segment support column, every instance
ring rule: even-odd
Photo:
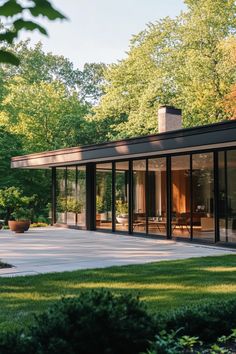
[[[86,226],[87,230],[95,230],[96,228],[96,165],[92,163],[90,163],[86,165]]]
[[[214,153],[214,203],[215,229],[215,242],[219,242],[220,238],[219,227],[219,175],[218,171],[219,167],[218,160],[218,153],[216,150]]]
[[[57,219],[56,221],[56,169],[57,168],[53,167],[51,169],[51,186],[52,196],[51,213],[51,223],[52,225],[56,223]]]
[[[171,239],[172,237],[172,190],[171,171],[171,157],[169,156],[167,156],[167,171],[166,175],[167,179],[166,181],[167,185],[167,239]]]

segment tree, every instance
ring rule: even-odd
[[[57,81],[51,83],[41,82],[30,84],[20,77],[16,77],[8,86],[8,94],[3,102],[3,110],[0,115],[0,124],[4,124],[8,126],[10,131],[16,134],[21,132],[23,139],[23,148],[27,153],[55,149],[76,145],[79,143],[86,143],[87,134],[83,135],[84,130],[86,130],[86,121],[84,117],[87,112],[87,106],[80,103],[77,96],[76,92],[69,92],[63,84]]]
[[[127,58],[109,67],[105,75],[105,94],[102,98],[99,106],[94,109],[94,114],[92,118],[98,125],[98,134],[105,128],[106,139],[113,139],[147,134],[157,132],[157,109],[162,104],[174,105],[183,109],[184,127],[209,123],[229,118],[229,114],[226,110],[223,101],[225,96],[229,93],[236,78],[235,63],[229,60],[229,55],[227,44],[229,40],[236,44],[235,33],[236,29],[235,18],[235,1],[215,0],[186,1],[187,10],[175,19],[166,18],[153,24],[149,24],[146,29],[132,39]]]
[[[93,105],[99,104],[98,103],[101,97],[104,93],[103,87],[105,83],[105,73],[107,66],[103,63],[85,63],[83,69],[84,70],[79,72],[79,96],[81,100],[89,103]]]
[[[4,45],[5,43],[12,44],[14,40],[18,37],[20,31],[23,29],[30,31],[37,29],[43,34],[47,36],[47,32],[45,28],[39,24],[35,22],[34,18],[41,16],[45,16],[48,20],[65,19],[67,18],[64,15],[54,8],[49,0],[0,0],[0,11],[1,17],[6,19],[3,23],[4,29],[0,35],[0,42]],[[4,48],[0,50],[0,63],[6,63],[15,65],[19,65],[20,59],[8,49]]]
[[[30,39],[21,42],[14,46],[14,51],[17,55],[21,62],[22,63],[18,67],[14,66],[9,66],[4,69],[6,80],[9,80],[15,76],[19,76],[23,78],[27,83],[31,84],[43,81],[49,83],[55,81],[60,82],[66,86],[69,91],[77,89],[78,91],[79,75],[79,70],[73,68],[73,63],[63,56],[56,55],[51,53],[45,53],[42,48],[42,44],[43,43],[39,42],[32,47],[30,47]]]
[[[11,170],[10,163],[11,165],[11,157],[21,154],[23,151],[21,143],[21,136],[8,132],[5,128],[0,126],[0,189],[14,185],[18,185],[18,181],[20,173],[20,170]]]

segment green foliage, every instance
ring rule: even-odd
[[[43,34],[47,36],[47,32],[45,28],[39,24],[35,22],[34,17],[43,16],[47,18],[48,20],[65,19],[66,17],[54,8],[49,0],[28,0],[24,1],[16,0],[7,0],[0,4],[0,13],[2,18],[5,18],[6,22],[6,27],[0,35],[0,40],[3,44],[7,43],[12,44],[14,39],[18,37],[20,31],[23,30],[33,31],[36,29]],[[18,57],[10,51],[5,49],[0,49],[0,62],[15,65],[19,65],[20,61]],[[11,25],[9,29],[9,24]],[[27,20],[24,18],[27,17]]]
[[[78,100],[76,92],[69,93],[64,85],[58,82],[48,83],[42,82],[34,83],[30,85],[20,78],[15,78],[9,86],[9,93],[3,102],[3,109],[0,115],[0,123],[7,125],[12,133],[22,132],[23,140],[23,148],[28,152],[34,152],[46,150],[50,150],[78,144],[78,134],[82,138],[86,123],[83,117],[87,111],[87,108],[81,104]],[[84,139],[85,143],[86,133]]]
[[[28,220],[29,216],[32,216],[32,212],[31,210],[32,208],[35,204],[36,200],[36,196],[32,196],[30,197],[24,196],[22,191],[18,188],[14,187],[8,187],[10,188],[1,189],[0,192],[0,206],[1,212],[4,216],[6,221],[8,221],[10,217],[20,220],[27,218]]]
[[[161,318],[157,319],[157,324],[158,330],[175,331],[181,328],[181,333],[190,336],[198,336],[202,340],[206,342],[214,342],[215,338],[225,335],[228,336],[232,329],[236,327],[236,301],[234,300],[225,301],[202,304],[194,306],[183,308],[167,315]]]
[[[12,219],[20,221],[23,220],[23,221],[26,220],[31,220],[33,215],[33,210],[31,209],[27,209],[24,207],[25,208],[18,207],[20,208],[16,208],[14,212],[11,213],[11,218],[14,218]]]
[[[0,188],[8,187],[14,185],[19,186],[19,182],[23,176],[22,171],[16,170],[11,170],[10,163],[11,165],[11,157],[15,156],[22,153],[23,154],[21,135],[8,132],[6,127],[0,126]]]
[[[97,213],[101,213],[104,212],[105,208],[104,201],[103,197],[99,195],[97,195],[96,198],[96,211]]]
[[[57,210],[61,212],[68,212],[77,213],[81,213],[83,209],[83,205],[84,205],[82,201],[80,201],[73,197],[69,197],[65,198],[62,197],[58,199],[57,204]]]
[[[36,348],[36,353],[49,353],[53,354],[66,353],[71,354],[80,352],[85,354],[94,353],[132,354],[140,352],[147,348],[148,342],[153,336],[153,321],[152,317],[148,315],[143,305],[138,300],[127,295],[116,297],[109,292],[101,290],[83,293],[78,299],[65,299],[58,303],[43,314],[37,317],[36,323],[32,328],[31,333],[33,342]]]
[[[187,7],[186,11],[174,19],[166,18],[153,24],[149,24],[145,30],[133,37],[127,57],[116,64],[109,67],[105,75],[105,94],[102,98],[99,106],[95,108],[93,118],[97,125],[97,130],[99,134],[105,133],[107,139],[112,139],[149,134],[157,132],[157,122],[156,113],[159,106],[163,104],[173,105],[183,109],[183,117],[185,127],[210,123],[229,118],[229,114],[223,104],[224,97],[230,92],[232,85],[236,80],[235,61],[230,59],[230,54],[236,45],[235,1],[216,0],[200,0],[198,1],[186,1]]]
[[[155,336],[155,340],[151,343],[150,349],[147,352],[147,354],[178,354],[182,353],[182,348],[179,342],[176,337],[178,331],[174,332],[175,331],[170,331],[172,332],[168,333],[165,331],[161,331],[160,334]]]
[[[116,214],[119,215],[125,215],[123,214],[127,215],[128,213],[128,203],[123,201],[120,199],[116,201]]]
[[[148,315],[143,305],[138,300],[127,295],[115,297],[109,291],[95,291],[82,293],[79,298],[63,299],[37,317],[34,324],[24,333],[17,332],[13,335],[9,334],[0,334],[0,350],[1,354],[15,353],[26,354],[45,354],[49,353],[54,354],[74,354],[78,353],[89,354],[102,354],[106,353],[119,354],[136,354],[146,349],[148,345],[148,340],[153,339],[153,331],[154,325],[152,317]]]

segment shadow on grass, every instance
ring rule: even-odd
[[[78,296],[83,290],[105,288],[117,294],[127,292],[135,296],[139,296],[141,300],[145,301],[149,310],[153,312],[161,312],[187,305],[209,301],[220,301],[236,297],[236,255],[229,256],[196,258],[183,260],[116,267],[49,274],[23,277],[5,278],[0,278],[0,304],[1,308],[0,319],[0,328],[13,328],[29,323],[32,319],[32,313],[44,310],[54,301],[64,296]]]

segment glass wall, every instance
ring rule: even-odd
[[[86,170],[85,166],[78,166],[77,169],[76,191],[76,225],[81,226],[85,226],[86,224]]]
[[[214,166],[214,152],[195,153],[171,156],[169,170],[166,157],[158,157],[129,161],[119,161],[112,163],[100,163],[96,165],[96,229],[103,229],[139,233],[146,233],[156,235],[190,238],[211,242],[218,238],[219,230],[219,240],[223,242],[236,242],[236,150],[218,151],[218,172]],[[58,223],[86,227],[86,166],[71,166],[66,168],[56,168],[56,219]],[[171,211],[167,210],[167,205],[171,205]],[[171,235],[166,234],[170,227]],[[218,219],[216,224],[215,220],[217,211]],[[218,175],[218,184],[214,179]],[[216,196],[215,185],[218,193]],[[166,185],[169,179],[170,185]],[[128,166],[132,166],[131,171]]]
[[[192,196],[193,204],[192,208],[193,212],[193,238],[210,241],[215,241],[215,227],[214,204],[214,170],[213,153],[202,153],[200,154],[192,154]]]
[[[128,231],[129,221],[128,213],[129,207],[129,165],[128,161],[124,161],[115,163],[115,225],[115,229],[118,231]]]
[[[146,160],[137,160],[133,161],[133,231],[136,232],[140,232],[145,233],[146,231]]]
[[[167,234],[167,206],[166,173],[166,158],[157,158],[153,159],[148,159],[148,190],[147,199],[148,221],[148,234],[156,234],[166,236]]]
[[[219,210],[220,237],[220,241],[232,242],[236,243],[236,150],[231,150],[219,153]]]
[[[219,207],[218,205],[219,211],[219,227],[220,241],[227,242],[228,239],[227,234],[228,225],[227,208],[227,189],[226,182],[227,178],[226,161],[226,156],[227,158],[226,152],[223,151],[218,153],[218,176],[219,182],[218,186],[219,194],[218,199]]]
[[[227,207],[228,213],[228,241],[231,242],[236,242],[236,150],[230,150],[232,151],[227,151],[227,193],[228,209]]]
[[[112,229],[112,163],[105,163],[103,164],[97,164],[96,167],[96,228],[101,229]]]
[[[190,175],[190,155],[183,155],[171,157],[171,201],[172,209],[171,216],[172,236],[177,237],[183,237],[190,238],[191,232],[191,219],[190,215],[191,205]]]
[[[86,200],[86,195],[85,180],[86,174],[84,165],[80,167],[73,166],[65,168],[56,168],[56,186],[57,194],[56,207],[56,211],[57,223],[65,223],[69,225],[76,226],[85,226]]]
[[[66,223],[69,225],[76,225],[76,215],[77,209],[76,190],[76,167],[67,167],[67,191],[66,196],[67,194],[66,203]]]
[[[57,178],[56,183],[56,222],[59,223],[66,223],[67,204],[66,199],[66,168],[57,168],[56,173]]]

